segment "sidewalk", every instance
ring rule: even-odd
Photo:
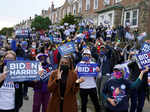
[[[24,104],[20,111],[21,112],[32,112],[33,96],[33,91],[30,87],[28,95],[29,96],[29,100],[28,101],[24,100]],[[150,102],[149,105],[147,101],[146,100],[145,105],[143,112],[150,112]],[[86,112],[94,112],[94,110],[93,106],[90,101],[89,99],[88,106],[88,111]],[[81,108],[79,99],[78,102],[79,108],[78,106],[79,111],[77,112],[81,112],[81,111],[80,107]]]

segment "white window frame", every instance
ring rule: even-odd
[[[71,14],[71,7],[69,5],[67,9],[67,12],[68,16],[70,12]]]
[[[115,0],[115,3],[118,3],[122,1],[123,0]]]
[[[94,0],[92,1],[94,1],[94,9],[98,9],[98,4],[99,0]],[[97,4],[95,4],[96,1],[97,1]]]
[[[139,21],[139,9],[132,9],[134,10],[125,11],[124,14],[124,26],[126,26],[126,19],[127,13],[130,13],[130,26],[131,28],[135,28],[138,27]],[[136,17],[137,21],[137,24],[135,25],[133,25],[132,21],[133,23],[133,12],[136,11],[137,11],[137,19]]]
[[[73,14],[76,15],[77,14],[76,5],[77,4],[73,4]]]
[[[66,15],[66,9],[63,9],[63,19]]]
[[[115,17],[114,18],[115,14],[115,11],[113,9],[112,11],[104,12],[106,13],[99,14],[98,20],[100,20],[98,22],[99,26],[101,22],[104,26],[105,23],[103,22],[108,19],[110,14],[112,14],[112,17],[111,24],[108,25],[113,26],[114,25],[114,21]],[[103,20],[100,19],[103,17]]]
[[[80,0],[79,2],[79,6],[78,9],[79,7],[78,12],[81,13],[82,11],[82,0]]]
[[[90,10],[90,0],[86,0],[86,10]],[[88,6],[89,4],[89,8]]]
[[[103,0],[103,3],[105,6],[110,5],[110,0]]]

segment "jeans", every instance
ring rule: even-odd
[[[144,105],[146,96],[146,92],[144,90],[140,90],[140,91],[136,89],[132,89],[134,90],[131,90],[131,105],[130,112],[142,112]]]
[[[15,110],[0,110],[0,112],[15,112]]]
[[[96,88],[91,88],[93,89],[80,89],[81,104],[81,112],[87,112],[87,107],[88,99],[88,95],[89,95],[91,99],[93,104],[94,104],[95,110],[96,112],[100,112],[100,106],[98,101],[97,92]]]
[[[124,111],[114,111],[107,109],[106,108],[106,112],[128,112],[128,110]]]
[[[23,93],[24,96],[27,96],[28,90],[28,85],[26,84],[24,84]]]

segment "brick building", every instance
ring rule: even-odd
[[[48,12],[49,17],[52,21],[53,25],[55,23],[59,23],[59,22],[65,15],[70,13],[78,17],[81,17],[83,21],[85,21],[87,24],[91,19],[94,23],[94,25],[98,25],[101,23],[109,23],[109,25],[113,26],[117,26],[120,24],[124,25],[124,27],[126,23],[130,23],[132,29],[133,28],[139,28],[140,31],[143,32],[145,31],[149,33],[150,31],[150,22],[150,0],[66,0],[64,4],[61,7],[55,8],[53,3],[51,6],[52,7],[48,9],[48,11],[45,11],[47,16],[47,12]]]
[[[117,25],[121,24],[125,26],[127,24],[125,23],[130,23],[132,29],[133,28],[137,28],[142,32],[146,31],[147,32],[149,33],[150,32],[150,28],[148,24],[150,24],[150,0],[110,0],[110,1],[110,3],[106,4],[103,1],[103,6],[101,3],[101,7],[99,11],[97,11],[98,15],[98,24],[108,22],[113,26],[117,26]],[[109,1],[109,0],[105,0],[108,1]]]

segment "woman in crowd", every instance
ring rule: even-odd
[[[102,93],[104,98],[106,101],[105,108],[106,106],[106,111],[109,112],[128,112],[129,104],[128,102],[129,90],[135,88],[139,86],[142,80],[143,76],[143,74],[149,71],[149,69],[147,66],[145,70],[141,71],[141,72],[138,79],[135,82],[131,83],[127,80],[125,79],[123,79],[123,72],[121,68],[118,67],[120,66],[116,66],[114,67],[113,76],[114,78],[111,79],[106,82],[104,86],[103,93]]]
[[[7,75],[7,70],[6,66],[7,62],[12,60],[16,60],[16,56],[15,52],[11,51],[7,51],[5,55],[4,54],[4,58],[2,68],[0,71],[1,74],[0,79],[0,84],[2,84],[2,85],[0,89],[0,112],[19,112],[19,110],[21,107],[23,102],[23,98],[22,85],[21,83],[17,83],[5,81],[5,79]]]
[[[78,79],[77,76],[77,75],[74,71],[73,64],[71,58],[67,56],[65,56],[61,58],[60,63],[58,69],[57,69],[51,73],[50,78],[48,84],[48,88],[51,94],[51,98],[49,100],[47,112],[77,112],[77,100],[76,95],[78,91],[79,87],[79,83],[82,83],[84,80],[82,78]]]
[[[41,76],[41,80],[39,81],[34,81],[34,84],[32,85],[34,89],[33,105],[33,111],[31,112],[40,112],[41,108],[42,105],[42,112],[46,112],[48,102],[50,95],[50,94],[47,87],[49,77],[46,77],[42,74],[46,74],[45,75],[50,73],[53,69],[52,65],[48,62],[48,55],[44,54],[44,50],[43,47],[38,55],[37,54],[36,60],[39,61],[40,61],[41,66],[41,70],[38,70],[41,72],[39,72]]]

